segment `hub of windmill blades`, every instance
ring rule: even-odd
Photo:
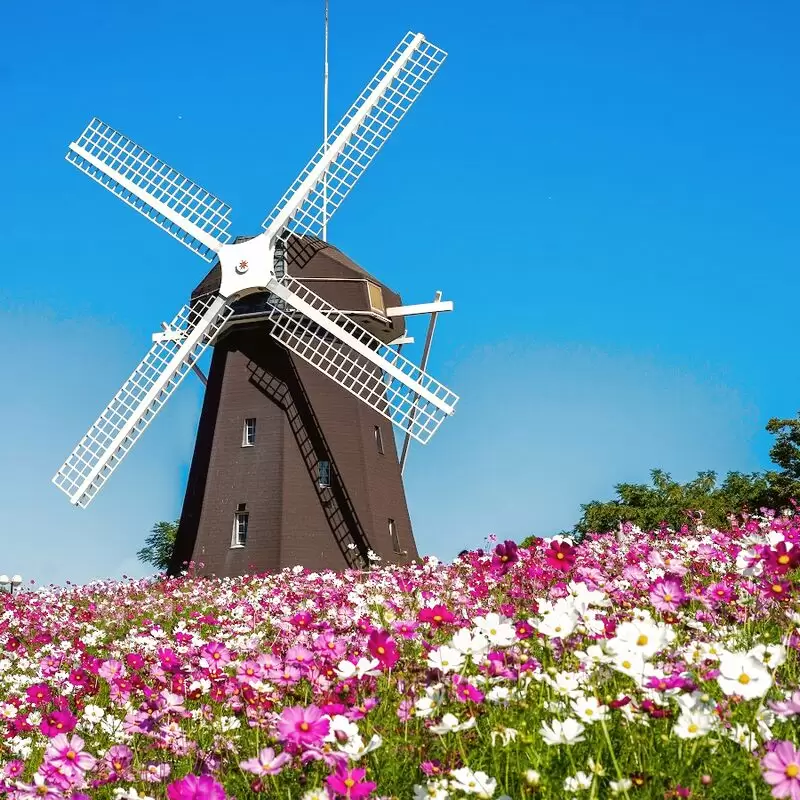
[[[66,159],[207,262],[219,262],[219,285],[182,308],[153,340],[153,346],[52,478],[74,504],[83,507],[90,502],[211,343],[230,322],[235,301],[255,293],[267,293],[270,335],[289,352],[293,353],[421,443],[427,442],[445,418],[453,413],[458,397],[426,372],[284,270],[276,268],[276,253],[281,250],[281,263],[288,242],[317,238],[399,123],[444,62],[447,54],[420,35],[408,32],[262,223],[263,234],[230,242],[230,206],[101,120],[94,118],[76,141],[70,144]]]

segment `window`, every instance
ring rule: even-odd
[[[386,310],[381,287],[378,286],[368,281],[367,283],[369,303],[372,310],[385,314]]]
[[[242,445],[243,447],[252,446],[255,444],[256,430],[256,418],[247,418],[244,423]]]
[[[318,484],[320,488],[329,488],[331,484],[331,466],[329,461],[321,460],[318,465]]]
[[[384,454],[384,448],[381,429],[379,426],[375,426],[374,430],[375,440],[378,454]]]
[[[232,547],[244,547],[246,544],[248,531],[249,513],[246,508],[246,504],[238,504],[234,519],[232,542]]]
[[[400,544],[398,535],[396,529],[395,523],[393,519],[388,519],[388,526],[390,537],[392,542],[393,552],[396,554],[403,554]]]

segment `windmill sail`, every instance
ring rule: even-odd
[[[70,144],[66,159],[190,249],[208,261],[212,261],[219,248],[231,238],[227,232],[231,207],[101,120],[94,118],[76,141]]]
[[[84,436],[53,478],[53,483],[66,493],[73,504],[86,508],[99,489],[113,472],[200,357],[210,342],[233,312],[221,297],[212,295],[191,306],[186,305],[178,313],[169,326],[172,335],[155,342],[145,357]]]
[[[280,283],[274,281],[269,288],[276,297],[270,310],[271,335],[279,342],[423,444],[427,442],[445,418],[453,413],[459,397],[391,347],[381,341],[295,279],[287,277]]]
[[[390,56],[262,224],[263,228],[271,238],[278,235],[284,237],[289,234],[321,236],[322,230],[406,113],[417,99],[446,58],[446,52],[426,41],[422,35],[409,32],[398,45]]]

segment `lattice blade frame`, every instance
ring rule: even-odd
[[[427,443],[444,419],[453,413],[459,397],[388,345],[384,343],[295,279],[287,276],[279,286],[271,285],[273,300],[270,312],[271,334],[276,340],[423,444]]]
[[[196,363],[211,341],[234,311],[220,296],[210,295],[190,306],[184,306],[170,324],[171,330],[180,331],[184,336],[154,343],[145,357],[69,456],[53,478],[53,483],[67,494],[74,506],[86,507],[113,472],[183,379]]]
[[[290,233],[319,236],[327,223],[409,109],[430,81],[447,56],[446,52],[426,41],[422,35],[408,32],[358,98],[261,225],[272,236],[284,238]]]
[[[101,120],[94,118],[76,141],[69,145],[66,159],[140,213],[207,261],[211,262],[219,248],[231,238],[227,230],[230,225],[230,206]]]

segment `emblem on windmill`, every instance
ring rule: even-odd
[[[171,570],[176,573],[187,560],[204,561],[209,572],[224,574],[271,570],[300,563],[313,568],[357,566],[371,551],[392,562],[416,556],[394,439],[386,419],[404,433],[403,459],[411,438],[425,444],[454,409],[459,397],[425,371],[435,315],[453,307],[437,294],[434,303],[403,307],[399,296],[318,236],[445,59],[446,53],[417,34],[407,34],[263,222],[263,233],[230,241],[229,206],[96,117],[69,148],[66,159],[214,266],[173,320],[153,336],[153,346],[52,478],[74,505],[86,508],[190,370],[202,376],[206,391]],[[407,315],[432,314],[421,367],[401,355]],[[196,363],[210,344],[215,347],[207,380]]]

